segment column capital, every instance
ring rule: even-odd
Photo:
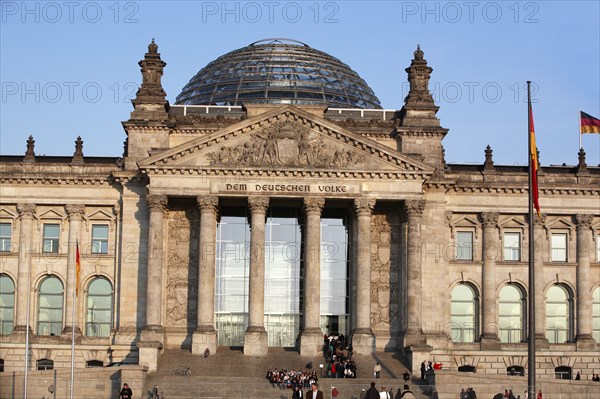
[[[168,197],[165,195],[147,195],[146,198],[147,203],[150,211],[158,211],[163,212],[165,209],[168,201]]]
[[[320,215],[325,203],[325,199],[324,198],[312,197],[305,197],[303,201],[304,201],[304,207],[306,214],[316,214]]]
[[[79,219],[79,220],[83,218],[85,211],[85,205],[77,204],[68,204],[65,206],[65,210],[68,216],[69,220]]]
[[[218,196],[212,195],[205,195],[203,196],[197,196],[197,203],[199,208],[201,212],[207,211],[212,212],[216,212],[218,207]]]
[[[534,214],[533,219],[534,228],[537,227],[545,227],[545,224],[547,216],[546,214],[541,214],[539,218],[536,214],[535,216]]]
[[[36,205],[34,204],[17,204],[17,210],[19,214],[22,218],[25,217],[32,217],[35,215],[36,211]]]
[[[252,197],[248,197],[248,205],[252,213],[258,212],[259,213],[265,213],[268,208],[269,204],[269,197],[263,196],[250,196]]]
[[[593,220],[593,215],[589,214],[578,214],[576,215],[575,216],[575,220],[578,228],[587,229],[591,227]]]
[[[425,200],[420,199],[418,200],[405,200],[404,203],[404,209],[405,211],[408,216],[415,216],[420,217],[422,214],[424,210],[425,206]]]
[[[493,228],[497,227],[499,217],[499,213],[497,212],[483,212],[479,215],[482,223],[484,227],[489,227]]]
[[[354,199],[354,206],[357,216],[369,216],[372,212],[376,202],[377,201],[373,198],[362,197]]]

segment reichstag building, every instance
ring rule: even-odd
[[[579,370],[588,375],[600,371],[600,167],[587,165],[583,150],[576,166],[542,166],[539,177],[542,216],[534,221],[536,291],[528,288],[528,168],[494,164],[492,148],[482,149],[480,165],[450,164],[444,160],[443,140],[449,130],[441,125],[429,87],[431,69],[418,46],[406,69],[410,90],[399,110],[384,109],[368,84],[346,64],[330,55],[294,40],[267,39],[227,53],[200,69],[171,104],[160,81],[168,70],[153,40],[140,63],[142,79],[129,118],[122,123],[126,136],[122,157],[86,157],[82,139],[75,140],[75,152],[66,156],[39,156],[34,137],[23,143],[24,155],[1,155],[0,220],[0,369],[5,372],[22,370],[26,341],[31,347],[31,367],[69,368],[72,330],[76,336],[75,367],[119,361],[141,364],[155,371],[162,351],[181,348],[201,356],[207,348],[213,353],[225,346],[241,346],[245,356],[265,356],[272,347],[296,348],[302,356],[319,356],[324,334],[339,333],[349,337],[355,353],[365,355],[389,350],[409,354],[416,371],[422,359],[435,359],[451,369],[506,374],[507,367],[527,368],[527,306],[534,300],[539,372],[544,375]]]

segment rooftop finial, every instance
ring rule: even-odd
[[[25,162],[34,162],[35,160],[35,154],[34,150],[35,140],[34,140],[32,135],[30,135],[27,141],[27,148],[26,153],[24,159]]]
[[[493,153],[493,151],[490,145],[487,145],[485,150],[485,154],[484,171],[494,170]]]
[[[583,172],[587,171],[586,157],[586,153],[583,148],[580,148],[579,152],[578,153],[578,167],[577,165],[578,172]]]
[[[155,40],[153,37],[150,45],[149,43],[148,50],[148,52],[151,53],[157,53],[158,47],[158,45],[156,45]]]
[[[75,151],[71,162],[75,164],[82,164],[84,163],[83,152],[83,142],[80,136],[78,136],[75,142]]]
[[[420,48],[420,44],[418,44],[417,47],[416,51],[414,53],[415,60],[423,60],[424,56],[424,54],[422,50]]]

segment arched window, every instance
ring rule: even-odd
[[[600,286],[594,290],[593,295],[593,320],[592,325],[593,333],[593,337],[596,341],[596,343],[600,343]]]
[[[555,379],[558,379],[571,380],[572,376],[572,371],[571,367],[565,366],[560,366],[555,368]]]
[[[459,366],[458,369],[459,372],[469,372],[474,373],[476,372],[476,368],[474,366],[470,365],[462,365],[464,366]]]
[[[14,325],[14,301],[15,287],[11,278],[5,274],[0,274],[0,335],[6,335],[12,333]]]
[[[474,342],[477,335],[477,316],[478,310],[476,293],[470,285],[466,284],[459,284],[453,289],[451,299],[451,308],[452,338],[454,342]]]
[[[507,367],[507,375],[516,376],[523,376],[525,375],[525,371],[524,367],[515,365]]]
[[[40,285],[38,303],[37,335],[60,335],[62,330],[63,314],[63,284],[57,277],[49,276],[44,279]]]
[[[110,336],[112,313],[112,287],[109,281],[101,276],[93,280],[89,286],[87,295],[86,318],[86,335],[90,337],[106,337]]]
[[[546,336],[550,343],[567,343],[571,338],[571,297],[569,291],[563,286],[559,285],[555,285],[548,290],[546,301]]]
[[[99,360],[90,360],[86,362],[86,366],[87,368],[98,367],[103,367],[103,362]]]
[[[525,297],[522,290],[516,285],[511,284],[503,287],[500,292],[499,299],[499,329],[501,342],[506,343],[517,343],[522,341],[525,335],[523,330],[526,325],[524,320],[525,308]]]
[[[52,370],[53,368],[53,360],[47,359],[41,359],[37,361],[37,370]]]

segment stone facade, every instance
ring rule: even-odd
[[[527,168],[494,164],[490,147],[481,165],[451,165],[444,162],[442,140],[449,130],[441,128],[428,87],[431,70],[419,48],[407,72],[411,89],[400,111],[328,109],[316,106],[249,104],[243,107],[169,105],[161,85],[164,64],[153,42],[141,63],[143,80],[129,120],[122,123],[127,136],[123,158],[86,157],[79,137],[74,157],[36,157],[33,138],[28,139],[26,156],[0,156],[0,220],[9,227],[9,249],[2,253],[0,275],[14,284],[14,317],[10,333],[1,335],[0,357],[5,371],[21,370],[26,361],[33,370],[38,360],[52,360],[56,368],[69,367],[71,335],[75,329],[77,368],[90,361],[138,363],[156,371],[160,353],[167,348],[185,348],[195,354],[218,350],[218,332],[215,317],[215,274],[217,231],[221,211],[232,204],[247,209],[250,230],[247,325],[243,335],[244,355],[261,356],[268,352],[268,329],[265,323],[265,218],[270,209],[283,205],[297,209],[303,218],[302,305],[297,350],[310,357],[319,353],[323,333],[320,324],[321,219],[333,208],[348,218],[348,331],[356,354],[398,350],[412,359],[415,372],[422,358],[440,361],[452,368],[469,365],[484,373],[503,374],[510,366],[526,366],[525,315],[517,342],[503,341],[499,297],[504,286],[516,286],[528,301],[528,265]],[[600,285],[600,208],[600,167],[585,166],[585,157],[579,166],[543,167],[539,176],[542,219],[535,222],[537,284],[533,297],[536,309],[539,373],[552,374],[559,365],[583,370],[586,375],[599,372],[592,320],[592,295]],[[547,291],[562,286],[569,299],[565,342],[547,341]],[[88,303],[91,283],[100,279],[111,286],[107,333],[96,334]],[[61,284],[58,326],[43,324],[40,288],[50,276]],[[473,291],[472,326],[456,330],[452,294],[461,284]],[[519,247],[506,249],[507,232],[519,237]],[[564,238],[564,249],[553,244],[556,233]],[[46,226],[58,226],[58,236],[50,237]],[[552,254],[563,249],[565,258],[558,263]],[[24,357],[27,335],[31,346],[29,359]],[[82,269],[76,284],[77,251]],[[93,236],[99,226],[106,236]],[[506,250],[513,250],[514,258],[506,259]],[[456,340],[457,330],[469,338]],[[48,248],[53,238],[59,247]]]

